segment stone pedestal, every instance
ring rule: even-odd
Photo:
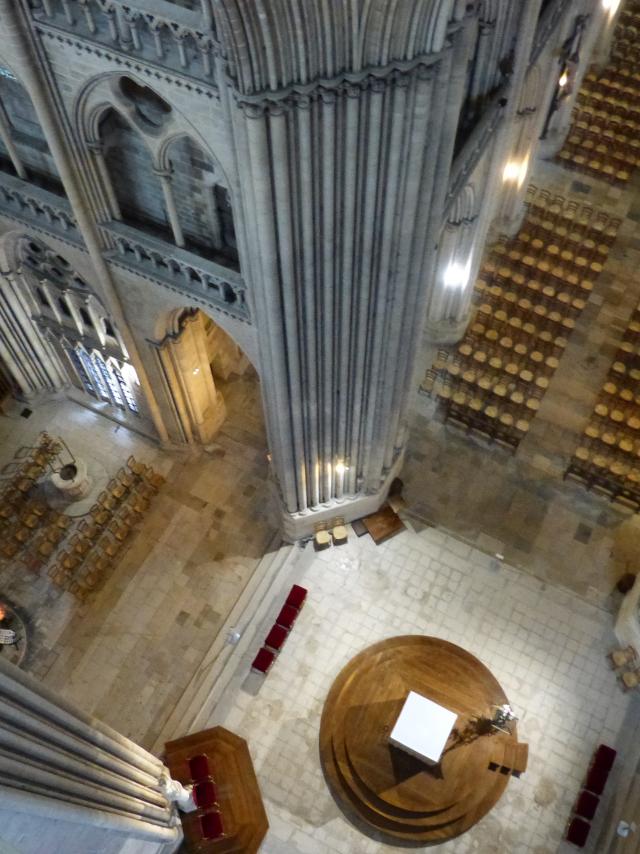
[[[92,482],[88,474],[86,461],[77,458],[74,463],[68,464],[62,467],[59,472],[54,472],[50,478],[50,482],[60,496],[64,496],[69,502],[76,501],[86,496],[91,488]]]

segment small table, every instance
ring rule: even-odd
[[[448,739],[457,719],[457,714],[415,692],[410,691],[389,738],[390,743],[416,757],[432,764],[439,762]]]

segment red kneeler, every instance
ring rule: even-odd
[[[594,765],[589,771],[587,777],[584,787],[587,790],[597,795],[601,795],[607,782],[608,774],[608,770]]]
[[[202,837],[207,840],[213,840],[218,839],[224,836],[224,828],[221,814],[216,811],[203,814],[200,819]]]
[[[285,604],[300,610],[304,604],[307,596],[307,590],[299,585],[294,584],[290,591]]]
[[[195,783],[205,780],[211,776],[208,758],[205,754],[201,754],[188,758],[188,763],[191,780]]]
[[[617,754],[616,750],[606,745],[600,744],[594,756],[593,766],[609,772],[613,765]]]
[[[284,605],[275,621],[277,625],[281,626],[289,630],[292,628],[298,615],[298,610],[290,605]]]
[[[580,848],[585,846],[590,830],[590,824],[582,819],[577,817],[572,819],[567,831],[566,840]]]
[[[196,784],[193,789],[193,797],[195,805],[199,809],[204,809],[212,807],[218,803],[218,792],[217,787],[212,780],[206,780]]]
[[[272,652],[277,653],[280,651],[288,635],[288,630],[281,626],[274,624],[264,642],[264,647]]]
[[[261,673],[266,674],[272,665],[275,658],[275,654],[269,650],[263,647],[259,651],[252,663],[251,668],[253,670]]]
[[[588,791],[583,790],[580,794],[575,806],[574,811],[576,815],[590,821],[594,816],[599,803],[599,799],[598,796]]]

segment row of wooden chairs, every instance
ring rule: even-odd
[[[534,229],[541,226],[547,234],[556,234],[563,242],[567,239],[581,245],[585,239],[591,239],[612,244],[615,240],[621,221],[600,210],[594,209],[591,205],[577,202],[531,184],[527,189],[525,199],[527,210],[527,226]]]
[[[82,601],[93,591],[121,553],[133,531],[141,522],[149,509],[151,501],[165,482],[164,478],[151,467],[139,462],[132,455],[127,462],[127,466],[122,468],[110,480],[91,509],[88,517],[79,524],[77,531],[69,542],[69,549],[61,554],[49,573],[54,583],[63,586]]]
[[[617,224],[599,216],[591,207],[569,202],[561,196],[535,190],[528,193],[528,211],[536,210],[535,216],[528,215],[517,238],[499,238],[484,263],[475,290],[476,314],[456,352],[442,350],[422,382],[421,390],[437,397],[443,407],[446,420],[515,450],[529,430],[531,421],[563,353],[570,334],[609,252],[609,241],[601,238],[604,232],[617,230]],[[569,271],[575,258],[584,258],[584,265],[594,264],[588,280],[576,272],[569,283],[543,277],[557,257]],[[562,211],[570,204],[569,215],[565,218]],[[582,244],[588,240],[590,245],[585,251]],[[584,290],[579,284],[588,281]]]
[[[619,222],[559,195],[531,188],[527,194],[528,214],[516,238],[500,238],[485,260],[475,286],[476,311],[463,340],[456,349],[442,349],[421,384],[421,391],[438,398],[447,421],[514,449],[529,431],[531,422],[567,345],[567,340],[593,288],[593,281],[602,270],[609,252],[610,241],[617,232]],[[563,263],[563,278],[550,276],[555,261]],[[577,258],[585,262],[575,266]]]
[[[615,184],[627,183],[640,162],[640,141],[637,136],[640,125],[640,83],[635,76],[636,72],[629,65],[628,47],[623,46],[628,39],[630,29],[623,24],[616,27],[611,60],[607,68],[600,72],[593,70],[586,74],[576,100],[572,126],[562,150],[558,154],[559,161],[569,168],[578,170]]]
[[[565,475],[581,483],[587,488],[605,496],[636,511],[640,510],[640,305],[630,320],[583,434],[581,441],[568,466]]]

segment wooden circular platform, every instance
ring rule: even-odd
[[[480,661],[460,647],[434,637],[402,636],[376,643],[352,659],[337,677],[325,702],[320,729],[320,759],[330,791],[347,817],[368,835],[383,842],[410,847],[440,843],[464,833],[493,807],[507,786],[509,777],[488,767],[499,740],[517,738],[514,726],[511,735],[496,732],[486,723],[493,715],[492,706],[508,702],[498,682]],[[439,764],[430,765],[389,744],[389,735],[411,690],[457,713],[458,719]]]

